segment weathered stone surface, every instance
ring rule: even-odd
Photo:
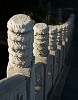
[[[68,42],[68,38],[66,38],[65,41]]]
[[[48,49],[45,49],[39,50],[36,48],[34,48],[33,52],[35,56],[43,56],[43,57],[47,56],[48,52]]]
[[[29,58],[25,57],[27,58],[24,57],[20,58],[12,56],[14,55],[9,55],[9,61],[10,63],[14,63],[18,65],[24,66],[25,65],[29,65],[30,62],[31,64],[32,58],[32,54]]]
[[[57,35],[56,44],[58,45],[62,45],[62,31],[61,26],[57,25],[59,26],[55,26],[57,27]]]
[[[23,67],[15,65],[15,67],[13,67],[9,62],[8,64],[8,69],[7,67],[8,76],[10,76],[18,74],[30,77],[31,69],[32,68]],[[8,71],[9,71],[9,72],[8,73]]]
[[[34,32],[35,31],[31,30],[29,32],[22,34],[18,34],[13,32],[9,30],[7,31],[8,35],[8,39],[9,39],[13,41],[18,41],[23,43],[26,44],[26,42],[30,41],[30,39],[32,43],[34,40]]]
[[[45,42],[48,38],[48,35],[35,35],[35,37],[34,38],[38,40],[45,40]]]
[[[64,23],[62,26],[61,24],[62,34],[62,45],[65,46],[65,40],[66,36],[65,38],[66,32],[66,28]]]
[[[47,56],[48,52],[48,41],[49,43],[48,38],[48,28],[46,24],[44,23],[39,23],[35,24],[35,25],[33,29],[34,29],[34,46],[33,44],[34,48],[33,52],[35,56],[43,56],[43,57]]]
[[[14,74],[14,67],[12,66],[11,65],[8,61],[7,70],[7,77],[15,75]]]
[[[65,42],[68,42],[68,33],[69,35],[68,30],[68,26],[67,22],[63,25],[65,25]]]
[[[15,32],[16,33],[24,33],[29,31],[32,30],[34,24],[33,23],[33,22],[30,17],[24,14],[16,14],[18,15],[13,15],[15,16],[11,17],[7,24],[7,28],[11,31]]]
[[[2,79],[1,81],[0,79],[0,91],[1,89],[0,94],[0,99],[3,100],[12,100],[16,99],[17,95],[18,93],[19,95],[19,99],[21,100],[22,99],[27,100],[27,90],[26,92],[27,89],[26,84],[27,80],[26,82],[26,77],[25,77],[22,75],[14,75],[11,77]]]
[[[57,54],[55,52],[57,51],[51,50],[50,50],[49,54],[53,55],[54,56]]]
[[[62,41],[62,45],[65,46],[65,41]]]
[[[21,42],[11,41],[13,40],[8,39],[8,43],[9,47],[16,51],[17,50],[21,50],[25,51],[29,49],[31,50],[33,47],[32,46],[32,42],[31,41],[27,41],[25,44]]]
[[[60,50],[61,50],[61,45],[57,45],[57,49]]]
[[[28,57],[32,55],[32,49],[30,50],[23,51],[19,50],[15,52],[12,48],[8,48],[8,50],[9,54],[13,55],[13,56],[21,58],[25,57],[29,58]]]
[[[34,43],[39,44],[46,44],[47,46],[48,42],[46,39],[46,41],[44,40],[40,40],[36,39],[35,38]]]
[[[43,35],[48,34],[48,28],[46,24],[44,23],[39,23],[35,24],[35,26],[33,27],[34,31],[34,35]]]
[[[51,50],[56,50],[56,41],[57,31],[55,26],[50,25],[48,26],[49,28],[49,45],[48,49]]]
[[[29,68],[31,66],[33,58],[33,47],[34,35],[33,26],[33,22],[30,17],[24,14],[18,14],[14,16],[10,18],[10,19],[7,24],[8,30],[7,35],[8,33],[8,41],[7,39],[8,44],[9,60],[7,68],[7,75],[11,75],[11,70],[12,68],[12,74],[13,74],[15,74],[15,70],[14,69],[19,68],[19,69],[22,68]],[[21,73],[22,74],[23,74],[22,70]],[[13,69],[14,71],[14,73],[13,73]],[[20,73],[18,70],[19,74],[20,74]],[[10,67],[11,65],[11,68]]]
[[[34,48],[36,46],[37,49],[40,50],[44,50],[45,49],[46,50],[47,49],[47,45],[45,44],[40,45],[36,44],[34,44]]]

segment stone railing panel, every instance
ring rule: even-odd
[[[13,76],[8,78],[6,78],[2,80],[0,80],[0,100],[27,100],[27,96],[26,85],[26,78],[24,76],[18,75]]]

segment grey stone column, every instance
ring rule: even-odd
[[[41,68],[40,72],[43,74],[41,75],[45,77],[42,78],[43,86],[42,84],[43,91],[42,95],[40,99],[41,100],[47,100],[46,90],[47,91],[46,89],[47,85],[47,77],[48,73],[47,69],[47,65],[48,61],[47,63],[48,59],[48,28],[46,24],[44,23],[37,23],[36,25],[35,23],[34,30],[34,48],[33,53],[34,51],[35,60],[36,68],[34,69],[38,69],[38,65],[42,66],[41,67]],[[39,97],[37,97],[37,100],[39,100]],[[44,70],[42,70],[43,67]],[[37,76],[39,76],[38,74]]]
[[[28,98],[29,100],[33,99],[34,100],[34,83],[35,79],[34,68],[33,63],[34,65],[33,54],[33,43],[34,37],[33,26],[34,26],[33,22],[30,17],[24,14],[16,14],[18,15],[13,15],[15,16],[11,17],[7,24],[8,32],[7,31],[8,35],[8,44],[9,60],[7,68],[7,77],[14,76],[12,75],[20,74],[29,78],[26,79],[28,79],[27,82],[28,88],[27,86],[28,90],[27,88]],[[31,94],[30,92],[31,90]]]

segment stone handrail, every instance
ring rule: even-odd
[[[26,78],[24,76],[18,75],[16,75],[14,76],[0,80],[0,100],[27,100],[26,86]]]
[[[12,92],[12,99],[7,99],[10,100],[47,100],[47,97],[51,89],[54,88],[55,84],[56,84],[59,77],[63,70],[64,70],[66,61],[69,51],[72,41],[73,36],[74,22],[75,17],[74,14],[71,14],[70,17],[67,22],[64,23],[59,25],[47,25],[44,23],[36,23],[35,25],[30,17],[24,14],[18,14],[12,17],[11,17],[7,24],[8,32],[7,31],[8,37],[8,43],[9,61],[7,67],[7,78],[0,81],[0,91],[3,87],[4,94],[1,90],[0,93],[1,97],[2,95],[2,99],[0,100],[5,100],[4,96],[5,97],[10,97],[10,93]],[[25,99],[21,97],[22,94],[19,96],[18,89],[19,91],[19,92],[25,94],[22,96],[26,96],[26,98]],[[17,98],[13,99],[15,93],[17,93]],[[19,87],[14,85],[18,84],[19,82]],[[26,80],[23,79],[26,77]],[[7,89],[5,87],[6,85]],[[12,88],[11,86],[12,83]],[[11,90],[6,90],[9,89]],[[21,81],[21,85],[20,83]]]

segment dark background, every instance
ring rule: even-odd
[[[16,14],[23,13],[25,12],[27,14],[31,12],[34,12],[32,11],[38,9],[38,6],[39,0],[0,0],[0,31],[2,31],[7,30],[6,25],[7,25],[7,21],[8,21],[10,17]],[[42,4],[44,5],[48,4],[46,3],[50,1],[53,9],[54,7],[57,11],[57,8],[64,8],[62,9],[67,8],[75,8],[77,11],[78,5],[78,1],[76,0],[42,0]]]

